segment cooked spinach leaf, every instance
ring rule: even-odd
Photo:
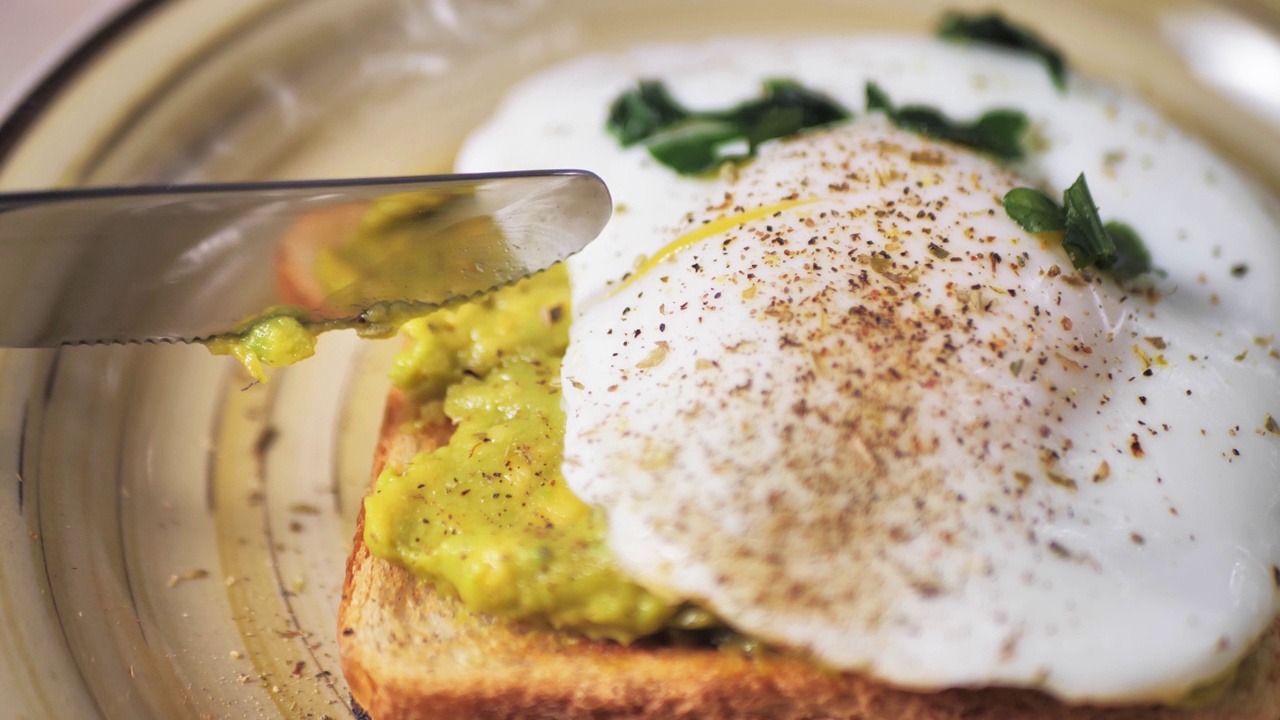
[[[953,42],[974,42],[1027,52],[1038,57],[1042,61],[1059,91],[1065,91],[1067,70],[1062,54],[1054,47],[1027,28],[1009,21],[996,11],[970,15],[953,11],[944,15],[937,29],[938,37]]]
[[[1023,142],[1030,122],[1022,111],[1003,109],[989,110],[973,122],[968,123],[952,120],[935,108],[919,105],[895,106],[884,91],[873,82],[867,82],[865,89],[868,112],[884,112],[897,127],[916,133],[966,146],[1004,160],[1018,160],[1024,156]]]
[[[1030,188],[1015,188],[1007,193],[1002,200],[1002,204],[1010,218],[1026,231],[1034,233],[1061,231],[1065,229],[1065,218],[1063,210],[1054,200],[1040,191]]]
[[[1077,179],[1064,193],[1065,222],[1063,246],[1076,269],[1081,269],[1113,257],[1115,253],[1115,245],[1105,230],[1082,172]]]
[[[661,81],[644,80],[617,98],[611,106],[606,128],[624,147],[643,143],[655,159],[682,174],[695,175],[711,171],[725,161],[739,161],[753,156],[759,145],[767,141],[849,118],[847,110],[825,95],[787,79],[771,79],[764,82],[761,96],[726,110],[691,112],[674,99]]]
[[[742,129],[733,123],[716,120],[695,120],[680,123],[648,137],[645,144],[653,158],[682,174],[698,174],[715,169],[722,162],[735,159],[745,154],[749,147],[742,141]]]
[[[690,112],[673,99],[663,83],[650,80],[640,80],[636,87],[622,94],[612,102],[606,127],[625,148],[649,137],[660,129],[671,125],[689,116]]]
[[[1005,194],[1002,203],[1008,216],[1027,232],[1038,233],[1063,231],[1062,244],[1077,271],[1095,265],[1121,280],[1127,280],[1152,270],[1150,253],[1136,232],[1126,224],[1114,221],[1103,224],[1083,174],[1064,192],[1062,207],[1041,191],[1029,188],[1016,188]]]
[[[1129,225],[1119,222],[1114,221],[1105,223],[1104,228],[1114,245],[1115,249],[1114,256],[1098,265],[1120,280],[1127,280],[1150,271],[1152,266],[1150,253],[1136,232]]]

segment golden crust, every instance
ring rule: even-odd
[[[622,646],[529,627],[472,613],[402,568],[372,556],[363,544],[363,511],[348,564],[338,620],[342,667],[354,698],[374,720],[540,718],[562,720],[611,718],[720,720],[730,718],[888,720],[1258,720],[1280,718],[1280,624],[1273,626],[1243,666],[1234,685],[1220,701],[1196,711],[1157,707],[1102,708],[1066,706],[1041,693],[1026,690],[988,689],[923,693],[900,690],[851,674],[828,674],[798,659],[774,657],[752,659],[707,648]],[[447,437],[447,427],[409,438],[401,431],[415,410],[403,395],[393,392],[389,400],[375,463],[374,477],[387,462],[403,461],[421,448],[433,447]]]

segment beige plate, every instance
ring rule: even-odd
[[[185,345],[0,352],[0,714],[14,718],[341,717],[350,715],[333,639],[343,567],[376,433],[394,342],[362,342],[341,336],[324,338],[317,358],[253,388],[230,362]],[[648,39],[687,39],[730,33],[927,29],[943,8],[970,3],[815,0],[722,2],[565,0],[151,0],[92,43],[0,129],[0,189],[185,180],[241,180],[447,171],[462,135],[486,116],[511,82],[557,59]],[[1029,0],[992,3],[1045,27],[1081,69],[1142,93],[1280,194],[1280,99],[1266,91],[1280,85],[1280,8],[1274,3],[1169,0],[1137,2]]]

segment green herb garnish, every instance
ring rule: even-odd
[[[1008,215],[1026,231],[1034,233],[1061,231],[1065,229],[1065,216],[1061,207],[1054,200],[1038,190],[1027,188],[1015,188],[1004,196],[1002,203]]]
[[[651,156],[663,164],[682,174],[696,175],[712,170],[725,161],[736,161],[751,151],[750,146],[745,142],[740,128],[733,123],[714,120],[698,120],[694,119],[676,125],[669,129],[650,136],[645,142]]]
[[[1105,230],[1084,177],[1083,172],[1063,194],[1065,213],[1064,234],[1062,243],[1076,270],[1081,269],[1113,257],[1115,253],[1115,245]]]
[[[1149,271],[1152,267],[1150,254],[1136,232],[1126,224],[1114,221],[1103,224],[1083,174],[1064,192],[1062,206],[1045,194],[1032,188],[1016,188],[1005,194],[1002,203],[1009,217],[1025,230],[1034,233],[1064,231],[1062,244],[1076,270],[1096,265],[1120,280],[1127,280]]]
[[[1125,223],[1111,221],[1104,224],[1104,229],[1114,244],[1115,250],[1114,255],[1111,259],[1100,262],[1099,266],[1120,280],[1127,280],[1147,272],[1152,269],[1151,256],[1145,245],[1135,231]]]
[[[1010,22],[997,12],[969,15],[952,11],[943,16],[937,30],[938,37],[953,42],[976,42],[1029,53],[1041,59],[1059,91],[1065,91],[1067,70],[1062,54],[1054,47],[1027,28]]]
[[[615,136],[623,146],[627,147],[647,138],[662,128],[667,127],[689,116],[690,112],[673,99],[662,82],[643,80],[638,82],[636,87],[618,97],[611,106],[606,126],[609,132]]]
[[[617,98],[611,106],[606,128],[624,147],[643,143],[655,159],[682,174],[694,175],[712,171],[723,162],[744,160],[754,155],[759,145],[766,141],[849,118],[848,111],[828,97],[790,80],[772,79],[764,82],[762,96],[724,111],[690,111],[675,100],[660,81],[646,80]]]
[[[969,124],[951,120],[935,108],[917,105],[895,107],[884,91],[873,82],[868,82],[865,89],[868,112],[883,111],[897,127],[926,136],[959,144],[994,156],[1003,160],[1018,160],[1024,156],[1023,140],[1030,126],[1025,114],[1018,110],[998,109],[988,111]]]

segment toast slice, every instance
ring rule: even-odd
[[[629,646],[536,628],[470,612],[456,600],[401,567],[371,555],[363,543],[363,510],[348,563],[338,620],[342,667],[355,702],[374,720],[533,718],[563,720],[607,718],[833,720],[1269,720],[1280,718],[1280,624],[1274,625],[1240,669],[1234,683],[1222,698],[1197,710],[1152,706],[1120,708],[1070,707],[1034,690],[958,689],[928,694],[897,689],[854,675],[825,672],[799,659],[770,655],[751,658],[707,647],[678,647],[641,643]],[[374,465],[374,479],[384,465],[405,463],[417,452],[446,442],[451,428],[440,426],[410,435],[403,430],[417,412],[415,405],[396,390],[389,398]]]

